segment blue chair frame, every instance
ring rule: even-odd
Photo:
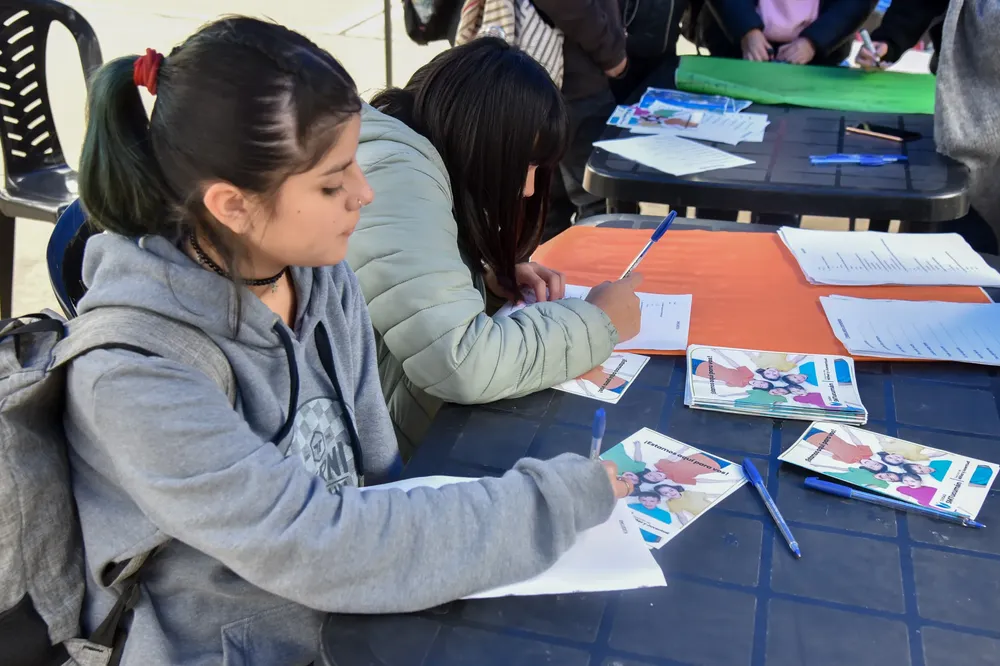
[[[82,268],[83,252],[87,239],[95,232],[88,223],[88,219],[78,199],[61,211],[49,240],[47,248],[47,262],[50,281],[54,293],[66,317],[71,318],[77,316],[76,305],[86,290],[82,280]]]

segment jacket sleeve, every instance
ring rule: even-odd
[[[899,60],[903,53],[914,46],[935,21],[946,13],[948,6],[948,0],[895,0],[888,8],[879,27],[870,34],[874,42],[886,42],[888,49],[885,59],[891,62]]]
[[[757,29],[763,30],[764,25],[757,11],[757,3],[753,0],[708,0],[707,4],[729,39],[735,44],[739,44],[744,36],[752,30]]]
[[[168,360],[117,351],[99,351],[75,361],[73,387],[85,392],[76,402],[83,421],[112,467],[101,472],[120,486],[158,530],[220,561],[250,583],[286,599],[321,611],[371,613],[416,611],[500,585],[523,580],[546,570],[575,540],[577,533],[607,520],[615,502],[605,471],[598,463],[567,453],[547,462],[525,459],[503,477],[442,487],[364,493],[352,486],[333,494],[293,456],[284,457],[274,445],[257,437],[210,379],[195,370]]]
[[[857,31],[871,13],[876,3],[876,0],[835,0],[822,8],[816,20],[802,31],[800,36],[809,39],[815,48],[818,55],[826,56],[830,54]]]
[[[552,23],[564,33],[566,39],[578,45],[598,67],[605,71],[615,68],[626,56],[625,42],[626,38],[619,14],[606,12],[604,3],[599,0],[533,0],[533,4],[550,19]]]
[[[491,317],[486,314],[484,300],[458,250],[457,226],[453,216],[450,189],[438,167],[418,152],[396,143],[396,148],[371,163],[358,151],[371,187],[380,194],[362,213],[362,220],[351,239],[347,257],[361,284],[374,327],[413,385],[443,400],[464,404],[483,403],[535,392],[580,375],[606,361],[617,342],[618,334],[602,309],[577,298],[532,305],[508,317]]]

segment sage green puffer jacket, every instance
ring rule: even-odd
[[[582,300],[572,299],[536,304],[505,318],[487,315],[482,275],[474,274],[459,251],[449,176],[442,160],[430,142],[399,121],[364,106],[358,160],[375,194],[374,202],[362,210],[360,223],[349,243],[348,262],[358,277],[375,329],[381,383],[404,457],[415,450],[443,401],[472,404],[527,395],[577,376],[606,361],[618,339],[617,332],[603,310]]]

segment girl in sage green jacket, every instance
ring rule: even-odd
[[[537,245],[545,216],[551,173],[565,150],[567,117],[560,95],[544,70],[528,56],[499,39],[482,38],[443,53],[415,74],[405,88],[381,92],[363,112],[358,160],[376,196],[363,211],[347,257],[360,282],[376,334],[382,386],[404,456],[417,446],[443,401],[470,404],[522,396],[578,376],[604,363],[617,343],[638,333],[639,303],[634,291],[641,277],[595,287],[586,300],[564,299],[564,276],[528,260]],[[505,318],[487,314],[487,295],[518,299],[527,290],[540,302]]]

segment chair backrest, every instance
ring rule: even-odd
[[[77,44],[85,77],[88,83],[93,73],[103,63],[98,41],[89,23],[73,9],[55,0],[0,0],[0,116],[2,123],[0,134],[7,183],[11,184],[23,175],[47,168],[65,165],[65,158],[57,134],[50,103],[45,66],[48,33],[52,22],[61,23],[70,31]]]
[[[76,316],[76,305],[86,290],[82,277],[83,255],[87,239],[97,232],[90,224],[78,199],[61,212],[51,235],[47,248],[47,262],[50,280],[55,295],[66,317],[71,318]]]

